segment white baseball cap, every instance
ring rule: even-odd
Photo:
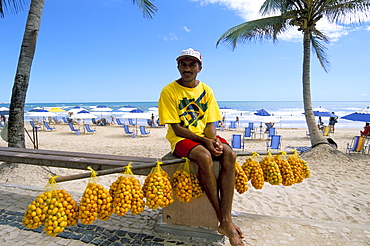
[[[176,60],[178,63],[180,59],[187,57],[195,58],[196,59],[202,64],[202,57],[199,51],[195,50],[191,48],[190,48],[186,50],[182,50],[180,53],[180,56],[176,58]]]

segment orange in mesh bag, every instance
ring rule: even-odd
[[[247,175],[242,168],[238,161],[236,161],[235,166],[236,170],[235,168],[236,175],[235,173],[235,188],[239,194],[242,194],[248,190],[248,177]]]
[[[286,153],[286,152],[281,151],[280,150],[281,154],[274,156],[274,160],[277,165],[278,165],[282,178],[282,184],[285,186],[290,186],[294,184],[295,182],[295,177],[292,170],[291,166],[287,160]]]
[[[258,159],[259,154],[255,152],[254,151],[252,157],[246,159],[245,163],[242,166],[242,168],[248,177],[251,182],[252,186],[256,189],[262,189],[264,185],[264,176],[262,168],[260,166]]]
[[[184,157],[182,158],[186,160],[185,163],[181,163],[177,171],[173,174],[172,181],[172,187],[174,191],[176,194],[177,199],[181,202],[185,203],[189,202],[193,199],[196,199],[200,197],[203,193],[202,186],[201,188],[200,183],[196,175],[191,173],[190,159]]]
[[[156,166],[152,169],[150,174],[146,177],[143,188],[144,196],[146,199],[146,206],[151,209],[156,209],[159,207],[163,208],[174,202],[172,195],[172,187],[170,181],[169,175],[160,167],[161,162],[157,161]]]
[[[82,223],[86,225],[93,223],[98,217],[102,220],[107,220],[112,213],[112,198],[109,193],[103,186],[98,184],[97,173],[90,167],[87,168],[91,171],[91,176],[86,187],[81,199],[79,207],[79,217]]]
[[[131,169],[131,162],[125,168],[124,175],[118,177],[118,179],[114,182],[112,184],[109,191],[113,198],[113,206],[114,204],[113,212],[118,215],[123,216],[130,210],[133,215],[139,214],[144,211],[145,205],[143,191],[141,186],[139,180],[135,178],[133,173]]]
[[[307,162],[305,161],[301,158],[295,148],[293,151],[293,155],[289,156],[287,160],[291,166],[293,173],[295,177],[295,182],[297,183],[301,183],[305,178],[309,178],[310,176],[310,171]]]
[[[272,185],[280,185],[282,182],[282,177],[278,166],[274,160],[271,153],[268,150],[268,154],[266,158],[265,156],[260,162],[260,165],[263,171],[264,175],[264,180]]]

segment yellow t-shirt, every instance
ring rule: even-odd
[[[175,81],[164,87],[160,95],[158,105],[160,124],[181,123],[182,126],[187,128],[191,131],[200,136],[204,136],[204,130],[207,123],[216,122],[222,118],[218,105],[211,88],[205,84],[201,82],[194,88],[190,88],[182,86]],[[169,124],[166,137],[170,143],[172,152],[174,151],[177,142],[184,139],[184,138],[176,136],[176,135]]]

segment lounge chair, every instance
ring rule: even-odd
[[[247,138],[252,138],[253,137],[253,133],[251,128],[249,127],[245,127],[244,136],[242,137]]]
[[[146,131],[146,130],[145,126],[141,126],[139,127],[140,129],[141,135],[144,136],[149,136],[150,135],[150,131]]]
[[[97,125],[96,119],[94,118],[91,119],[91,120],[93,124]]]
[[[244,150],[244,142],[242,140],[242,135],[234,134],[233,133],[231,143],[231,147],[234,149],[240,149]]]
[[[128,119],[129,125],[133,126],[137,126],[136,125],[133,121],[134,120],[130,118]]]
[[[86,130],[85,133],[96,133],[96,129],[94,129],[90,128],[90,125],[88,124],[84,124],[85,130]]]
[[[37,126],[34,121],[30,120],[32,121],[29,121],[30,124],[32,128],[36,130],[41,129],[41,127]]]
[[[325,126],[322,132],[323,134],[323,136],[329,136],[331,129],[331,127],[329,126]]]
[[[229,131],[230,130],[236,130],[236,121],[230,121]]]
[[[48,123],[49,122],[44,121],[43,124],[46,131],[51,131],[55,130],[55,127],[50,127]]]
[[[266,137],[270,138],[274,135],[276,134],[276,128],[271,127],[271,129],[270,127],[268,133],[267,131],[268,136]]]
[[[369,141],[367,140],[370,140],[363,136],[354,136],[351,143],[347,143],[346,153],[350,154],[351,152],[362,153],[364,154],[365,152],[365,146],[367,146]]]
[[[253,132],[254,130],[254,123],[253,122],[249,122],[248,125],[248,127],[252,129]]]
[[[156,121],[158,126],[161,127],[165,127],[165,125],[161,125],[159,119]]]
[[[66,117],[62,117],[63,123],[64,123],[68,124],[69,122]]]
[[[272,149],[277,149],[277,150],[281,148],[281,136],[279,135],[275,135],[271,136],[270,142],[269,140],[266,141],[267,149],[267,150]]]
[[[131,135],[135,133],[132,131],[131,132],[128,125],[123,125],[122,128],[123,126],[126,135]]]
[[[364,130],[365,131],[360,131],[361,136],[370,136],[370,126],[366,126]]]
[[[73,124],[71,123],[69,123],[69,126],[71,130],[71,133],[76,133],[76,134],[80,132],[80,129],[79,128],[75,128]]]
[[[116,118],[117,125],[122,126],[123,124],[119,118]]]

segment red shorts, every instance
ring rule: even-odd
[[[197,146],[202,144],[189,139],[183,139],[177,143],[175,148],[174,153],[175,154],[180,157],[188,157],[189,154],[192,149]],[[216,137],[219,139],[220,139],[221,143],[228,144],[228,142],[223,138],[217,135]]]

